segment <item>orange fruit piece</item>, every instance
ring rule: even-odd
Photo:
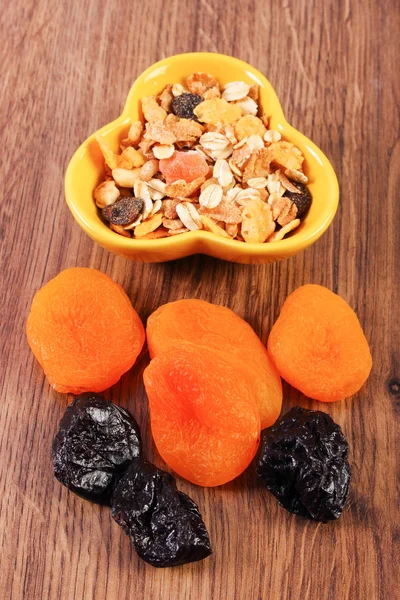
[[[282,377],[289,383],[308,397],[325,402],[331,402],[344,399],[354,394],[362,387],[369,375],[372,365],[372,360],[370,350],[357,316],[350,306],[340,297],[324,287],[310,284],[302,286],[289,295],[284,304],[278,318],[271,331],[268,341],[268,348]]]
[[[63,271],[39,290],[34,296],[26,328],[29,345],[44,371],[52,387],[58,392],[77,394],[88,391],[101,392],[116,383],[124,373],[132,367],[143,346],[145,337],[143,325],[122,287],[106,275],[94,269],[86,268],[71,268]]]
[[[211,349],[227,361],[234,362],[237,372],[241,372],[243,376],[252,380],[256,387],[256,396],[260,414],[262,429],[271,426],[280,414],[282,402],[282,388],[280,376],[265,347],[250,325],[228,308],[195,299],[187,299],[168,303],[158,308],[148,319],[146,332],[150,356],[154,357],[163,351],[167,351],[178,342],[185,341],[207,349]]]
[[[196,151],[189,151],[185,152],[179,151],[175,151],[172,157],[160,160],[159,167],[162,174],[163,174],[168,185],[178,180],[184,180],[187,184],[198,178],[206,176],[210,170],[205,159]]]
[[[181,476],[195,484],[208,487],[221,485],[235,478],[245,470],[255,455],[259,443],[260,429],[259,411],[255,401],[255,386],[251,379],[243,377],[229,362],[211,350],[182,341],[173,351],[160,352],[144,371],[144,381],[150,407],[152,433],[158,451],[167,464]]]

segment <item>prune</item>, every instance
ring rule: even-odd
[[[283,507],[289,511],[319,521],[326,522],[340,517],[348,494],[351,475],[350,465],[347,460],[349,449],[346,439],[341,429],[326,413],[294,407],[284,416],[280,422],[264,432],[257,464],[257,474]]]
[[[172,113],[179,117],[193,120],[198,121],[196,116],[193,111],[195,107],[203,101],[202,97],[196,94],[188,93],[184,93],[174,98],[172,102]]]
[[[311,194],[306,185],[303,184],[303,183],[292,181],[292,184],[299,189],[299,193],[291,192],[287,190],[285,191],[284,196],[289,198],[293,201],[296,206],[298,211],[296,218],[299,218],[305,214],[309,210],[312,200]]]
[[[145,461],[138,459],[133,461],[129,468],[114,489],[111,505],[113,517],[129,536],[136,551],[143,560],[156,567],[170,567],[200,560],[211,554],[209,536],[197,506],[187,495],[177,490],[174,478],[166,472]]]
[[[60,422],[59,429],[53,443],[53,461],[55,477],[69,489],[85,499],[101,504],[110,504],[110,499],[113,488],[121,472],[125,470],[132,460],[141,455],[140,431],[134,418],[124,409],[106,400],[102,396],[91,393],[86,393],[77,397],[67,409]]]
[[[107,221],[113,224],[122,226],[131,224],[138,216],[143,206],[143,201],[141,198],[129,197],[120,197],[115,203],[107,206],[102,209],[102,215]]]

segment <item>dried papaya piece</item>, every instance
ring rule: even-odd
[[[71,268],[63,271],[39,290],[34,296],[26,328],[29,345],[44,371],[52,387],[58,392],[77,394],[88,391],[99,392],[109,388],[119,380],[122,375],[132,367],[142,348],[145,338],[144,329],[139,317],[121,286],[106,275],[94,269],[86,268]]]
[[[282,389],[280,377],[265,347],[250,325],[228,308],[195,299],[186,299],[168,303],[158,308],[148,319],[146,331],[150,357],[157,356],[160,352],[167,351],[177,343],[190,342],[200,348],[212,350],[217,353],[225,360],[234,361],[236,371],[255,381],[257,400],[261,417],[261,427],[265,428],[273,424],[280,414],[282,402]]]
[[[208,487],[221,485],[240,475],[250,463],[258,448],[260,433],[260,418],[255,399],[255,383],[251,378],[241,376],[229,362],[211,350],[188,343],[182,342],[171,351],[160,352],[144,371],[144,383],[149,400],[152,434],[158,451],[167,464],[181,476],[195,484]]]
[[[353,395],[362,387],[369,375],[372,365],[370,349],[356,314],[346,301],[323,286],[309,284],[298,288],[286,299],[279,316],[271,331],[268,341],[268,349],[282,377],[294,387],[311,398],[326,402],[341,400]]]

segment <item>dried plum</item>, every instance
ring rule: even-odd
[[[125,226],[131,224],[137,218],[143,207],[143,200],[140,198],[130,197],[124,196],[126,197],[121,197],[113,204],[107,206],[102,209],[102,215],[107,221],[115,225]]]
[[[139,459],[134,461],[115,487],[111,504],[113,517],[129,536],[136,551],[141,558],[155,567],[170,567],[200,560],[211,554],[209,536],[197,506],[187,495],[177,490],[174,478],[166,472],[145,461]]]
[[[296,218],[299,218],[305,214],[309,209],[312,201],[312,197],[310,192],[306,185],[299,182],[291,181],[292,184],[299,189],[299,193],[295,193],[288,190],[285,191],[284,196],[289,198],[293,201],[297,208],[297,214]]]
[[[141,455],[140,429],[133,417],[124,409],[106,400],[102,396],[87,392],[77,397],[73,403],[68,406],[60,422],[59,430],[54,440],[52,453],[55,477],[69,489],[85,499],[102,504],[110,504],[110,499],[113,488],[120,473],[125,470],[132,460]]]
[[[196,94],[188,93],[184,93],[174,98],[172,102],[172,113],[179,117],[193,120],[198,121],[196,116],[193,111],[195,107],[203,101],[202,97]]]
[[[348,494],[351,477],[351,469],[347,460],[349,451],[348,443],[341,429],[326,413],[294,407],[284,416],[280,422],[264,432],[257,464],[257,474],[269,490],[288,511],[319,521],[326,522],[340,517]]]

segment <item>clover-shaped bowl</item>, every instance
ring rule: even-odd
[[[145,262],[158,262],[167,261],[198,253],[210,255],[224,260],[242,263],[268,263],[291,257],[312,244],[325,232],[334,217],[338,204],[339,193],[336,175],[328,159],[316,145],[287,122],[276,94],[266,77],[249,64],[229,56],[212,53],[190,53],[170,57],[153,64],[137,78],[130,90],[122,113],[118,118],[96,132],[104,137],[110,147],[117,152],[121,140],[126,137],[131,123],[141,118],[140,99],[144,96],[159,93],[167,83],[183,83],[188,75],[196,71],[210,72],[223,85],[230,81],[242,80],[250,84],[260,85],[260,102],[262,112],[270,118],[270,128],[279,131],[285,139],[296,145],[305,155],[305,172],[309,179],[309,186],[313,199],[310,209],[298,228],[281,241],[266,243],[250,243],[226,239],[213,233],[201,230],[155,240],[128,239],[113,232],[102,220],[93,199],[93,190],[104,178],[104,160],[95,138],[95,133],[86,139],[73,156],[67,168],[65,179],[65,194],[67,203],[76,221],[92,239],[110,251],[130,259]]]

